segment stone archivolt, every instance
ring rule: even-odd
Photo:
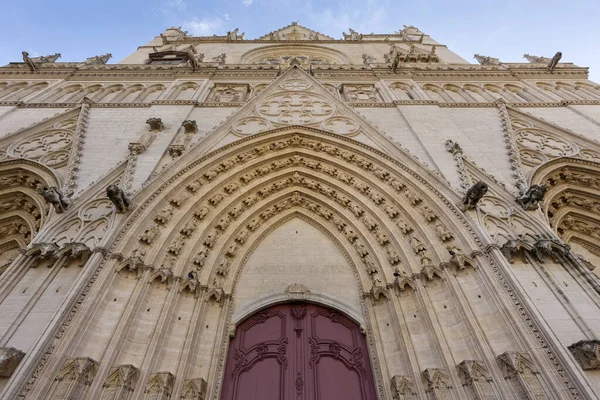
[[[596,256],[600,258],[600,231],[598,227],[600,223],[600,164],[592,161],[568,158],[560,158],[547,163],[536,170],[532,178],[533,182],[547,183],[549,189],[545,197],[542,209],[553,229],[566,243],[575,243],[581,246]]]
[[[48,186],[54,186],[58,185],[58,179],[52,171],[34,162],[23,160],[8,160],[0,163],[0,274],[16,257],[21,249],[25,249],[30,242],[47,222],[50,209],[43,198],[37,191],[37,187]]]
[[[184,184],[185,189],[171,199],[171,204],[160,209],[139,237],[141,245],[152,244],[153,259],[165,245],[168,257],[163,260],[163,266],[176,270],[173,264],[178,257],[190,259],[200,270],[206,265],[216,265],[215,278],[228,276],[229,264],[240,252],[240,248],[257,228],[278,213],[297,206],[328,222],[353,247],[368,275],[377,274],[379,261],[388,266],[388,275],[403,257],[409,276],[431,263],[433,257],[439,260],[436,250],[425,248],[413,251],[410,247],[410,234],[418,224],[431,226],[429,233],[422,232],[420,236],[443,242],[453,241],[453,236],[428,202],[419,201],[412,204],[406,201],[417,197],[411,190],[409,198],[401,195],[408,189],[403,179],[397,177],[384,165],[358,154],[353,150],[295,135],[284,139],[273,140],[270,144],[262,144],[212,165],[191,182]],[[414,264],[406,254],[414,254],[421,259]],[[202,272],[200,276],[209,281],[210,272]],[[282,192],[278,200],[272,200],[276,192]],[[192,255],[185,247],[197,249]],[[411,216],[413,207],[419,217]],[[200,201],[196,192],[204,194]],[[170,232],[164,239],[163,230]],[[230,170],[236,170],[235,175],[231,177]],[[221,237],[230,237],[224,243]],[[373,278],[375,283],[383,278]],[[178,222],[172,221],[176,214]],[[241,171],[238,165],[245,165]]]

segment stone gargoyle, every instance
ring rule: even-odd
[[[539,202],[543,200],[547,187],[545,184],[535,184],[528,188],[526,192],[518,197],[517,196],[516,202],[522,206],[526,210],[533,210],[537,209]]]
[[[111,201],[114,205],[118,213],[124,213],[129,211],[131,205],[131,201],[124,191],[116,185],[112,184],[106,188],[107,195]]]
[[[462,200],[462,204],[464,205],[466,209],[474,209],[481,198],[487,193],[488,189],[488,185],[483,181],[479,181],[468,189],[465,195]]]
[[[42,187],[37,190],[44,198],[48,203],[53,205],[57,213],[64,213],[65,210],[69,208],[71,204],[71,200],[55,187],[45,188],[47,187]]]

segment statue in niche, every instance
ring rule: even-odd
[[[537,209],[539,202],[543,200],[545,192],[547,188],[546,184],[535,184],[528,188],[527,191],[516,199],[517,203],[521,205],[525,210],[533,210]]]
[[[116,185],[112,184],[107,187],[106,191],[108,197],[114,205],[118,213],[124,213],[129,211],[131,205],[131,201],[124,191]]]
[[[487,193],[488,189],[488,185],[483,181],[479,181],[470,188],[468,190],[464,197],[463,196],[462,203],[466,209],[474,209],[481,198]]]
[[[57,213],[64,213],[65,210],[69,208],[71,204],[71,200],[55,187],[45,188],[47,187],[43,187],[38,189],[38,191],[44,198],[48,203],[53,205]]]
[[[562,53],[561,52],[557,52],[550,61],[547,66],[547,70],[548,72],[552,72],[562,57]]]
[[[25,51],[22,51],[23,60],[27,65],[29,68],[31,72],[37,71],[38,67],[37,66],[29,56],[29,53]]]

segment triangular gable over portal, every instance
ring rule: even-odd
[[[266,131],[292,126],[300,126],[318,129],[342,136],[349,137],[390,154],[397,150],[397,145],[391,142],[389,138],[369,124],[365,119],[302,69],[295,66],[289,68],[263,91],[247,103],[200,143],[203,153],[216,149],[236,140]]]
[[[297,22],[292,22],[291,24],[262,36],[257,39],[260,40],[289,40],[293,41],[300,40],[336,40],[331,37],[310,29],[298,24]]]

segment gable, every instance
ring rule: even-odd
[[[303,40],[336,40],[333,38],[300,25],[296,22],[293,22],[289,25],[259,37],[259,40],[288,40],[292,41]]]

